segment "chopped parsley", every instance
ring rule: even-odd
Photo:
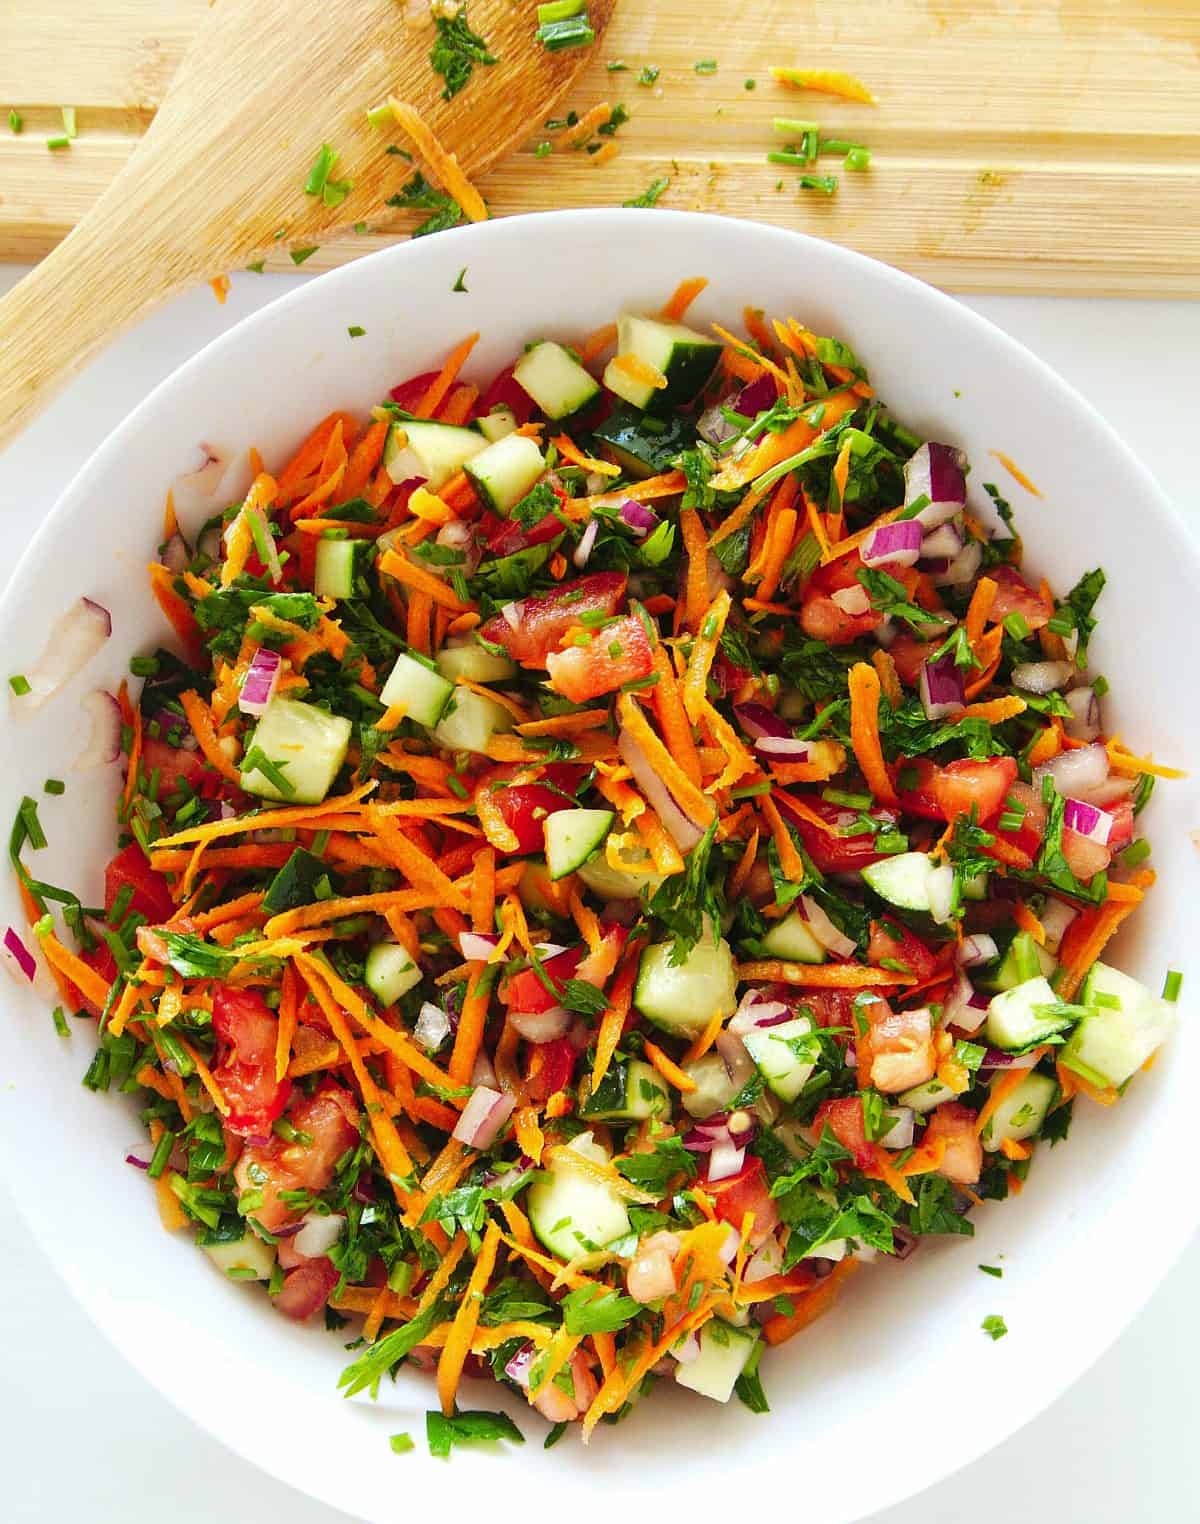
[[[498,60],[490,51],[486,40],[473,30],[468,23],[466,5],[462,4],[453,17],[442,14],[435,15],[436,37],[430,55],[431,68],[444,79],[443,100],[450,100],[468,85],[476,65],[493,66]]]
[[[994,1342],[1005,1336],[1008,1330],[1003,1317],[999,1315],[989,1315],[982,1321],[981,1328]]]

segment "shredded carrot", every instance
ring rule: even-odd
[[[993,725],[1000,724],[1025,712],[1027,706],[1024,700],[1015,695],[1010,695],[987,702],[968,705],[958,718],[969,718],[982,719]]]
[[[586,471],[609,477],[618,477],[621,473],[621,468],[610,462],[589,456],[582,452],[566,434],[559,434],[551,442],[565,459]]]
[[[1057,983],[1058,992],[1063,1000],[1070,1001],[1090,968],[1121,924],[1141,901],[1141,895],[1136,900],[1121,893],[1119,897],[1110,897],[1099,909],[1082,912],[1069,925],[1063,937],[1059,952],[1061,968]],[[1154,883],[1154,874],[1147,870],[1131,879],[1130,886],[1139,891]]]
[[[1021,1161],[1028,1159],[1031,1155],[1032,1151],[1031,1147],[1006,1137],[1000,1142],[1000,1150],[1008,1160]]]
[[[455,155],[446,151],[416,109],[389,95],[388,102],[396,122],[412,141],[421,159],[471,222],[486,221],[489,215],[483,199],[462,170]]]
[[[876,104],[876,99],[867,87],[853,75],[839,70],[786,67],[773,66],[770,73],[777,82],[799,89],[814,91],[868,104]]]
[[[747,841],[743,853],[730,878],[727,892],[731,903],[736,903],[745,888],[750,873],[756,862],[760,836],[759,828],[755,827]]]
[[[880,680],[881,690],[894,709],[902,702],[903,695],[894,660],[888,651],[881,648],[873,654],[872,660]]]
[[[1063,734],[1060,720],[1056,717],[1052,717],[1048,724],[1042,728],[1028,754],[1028,760],[1031,767],[1036,767],[1058,755],[1062,748],[1062,740]]]
[[[479,337],[477,332],[469,335],[452,350],[441,370],[425,391],[414,410],[415,417],[431,419],[438,410],[467,360]]]
[[[1000,463],[1016,482],[1032,495],[1039,498],[1043,496],[1041,492],[1021,469],[1015,464],[1006,453],[992,449],[989,454]]]
[[[601,1019],[596,1040],[596,1048],[591,1077],[591,1094],[595,1094],[602,1082],[618,1045],[630,1007],[640,959],[641,943],[634,937],[629,945],[608,996],[610,1002]]]
[[[693,1064],[711,1048],[723,1028],[724,1016],[720,1008],[716,1008],[703,1031],[702,1031],[684,1055],[683,1062],[685,1066]]]
[[[673,840],[663,825],[657,811],[647,808],[636,816],[634,823],[635,829],[651,855],[655,871],[665,876],[673,875],[684,871],[685,864]]]
[[[737,506],[712,535],[709,541],[710,548],[715,546],[743,527],[767,495],[771,488],[761,488],[747,492]]]
[[[808,965],[779,960],[758,960],[739,964],[739,979],[751,982],[783,982],[802,988],[868,988],[911,985],[916,982],[915,976],[910,973],[848,963],[834,963],[819,965]]]
[[[1039,946],[1044,946],[1046,941],[1046,934],[1044,926],[1027,904],[1022,901],[1016,901],[1013,908],[1013,919],[1021,930],[1029,934]]]
[[[476,969],[463,1002],[453,1050],[448,1066],[449,1074],[456,1085],[464,1085],[469,1079],[482,1043],[488,1010],[492,977],[481,965],[474,965]]]
[[[1028,1079],[1030,1069],[1011,1069],[999,1075],[991,1084],[987,1101],[983,1105],[976,1118],[975,1127],[976,1134],[982,1134],[1000,1106]],[[1047,1047],[1040,1047],[1032,1053],[1033,1062],[1029,1067],[1033,1067],[1051,1050]]]
[[[723,588],[694,627],[696,632],[683,685],[683,705],[692,724],[699,724],[707,696],[708,679],[731,608],[731,597]],[[659,689],[669,679],[674,690],[674,681],[664,655],[661,667]],[[664,731],[668,746],[677,757],[680,753],[671,736]]]
[[[983,663],[983,671],[975,678],[966,684],[965,692],[967,699],[973,699],[987,688],[994,679],[1000,663],[1003,629],[1001,625],[997,625],[982,636],[975,651],[976,659]]]
[[[227,755],[217,734],[209,708],[194,690],[189,690],[179,695],[179,701],[206,761],[228,781],[240,785],[240,774]]]
[[[50,965],[72,983],[86,1000],[103,1010],[109,997],[109,984],[94,970],[61,944],[52,931],[39,939],[42,952]]]
[[[817,541],[823,562],[829,555],[831,548],[828,534],[823,517],[816,503],[805,490],[802,495],[811,531]]]
[[[778,586],[785,562],[792,548],[799,516],[794,509],[786,507],[776,513],[772,520],[762,564],[760,581],[756,590],[759,598],[768,601],[772,598]],[[795,477],[789,476],[784,479],[783,487],[794,493],[796,489]]]
[[[472,927],[476,933],[490,933],[494,926],[496,894],[496,866],[494,849],[488,845],[475,856],[470,895]]]
[[[651,387],[656,390],[664,390],[668,384],[667,377],[655,367],[649,364],[632,352],[617,354],[611,363],[616,369],[622,372],[637,384]]]
[[[674,1344],[711,1317],[714,1305],[712,1298],[702,1298],[693,1311],[667,1328],[656,1342],[647,1341],[626,1369],[619,1362],[602,1384],[583,1420],[583,1439],[587,1440],[596,1424],[607,1414],[618,1410],[645,1375],[667,1352]]]
[[[827,1311],[840,1294],[845,1279],[859,1268],[858,1261],[852,1258],[842,1260],[834,1268],[831,1274],[798,1296],[792,1290],[787,1293],[795,1308],[791,1313],[774,1315],[764,1325],[764,1335],[768,1344],[774,1346],[784,1342],[800,1332]]]
[[[643,712],[630,694],[621,694],[618,700],[618,715],[621,723],[645,755],[656,773],[668,788],[679,806],[689,817],[707,827],[715,817],[716,812],[712,802],[692,781],[672,756],[646,719]]]
[[[591,333],[580,347],[580,359],[585,366],[596,360],[607,349],[616,344],[618,334],[617,325],[613,323],[606,323]]]
[[[731,725],[706,698],[701,709],[701,723],[707,730],[716,748],[724,758],[724,767],[719,777],[707,788],[706,792],[711,793],[730,786],[741,778],[757,770],[757,764]]]
[[[678,285],[671,297],[663,307],[660,314],[661,318],[667,321],[682,322],[692,304],[708,285],[708,280],[704,277],[693,277],[684,280]]]
[[[151,563],[148,568],[153,595],[161,610],[192,659],[198,661],[203,648],[199,628],[189,605],[174,588],[175,575],[165,566],[160,563]]]
[[[438,415],[439,421],[460,426],[464,425],[469,418],[479,395],[479,389],[471,385],[461,384],[456,387],[446,402],[441,408]]]
[[[414,888],[427,891],[439,906],[453,908],[464,911],[469,907],[466,894],[450,880],[445,873],[416,846],[389,815],[378,809],[371,809],[368,814],[380,849],[391,863],[407,877]]]
[[[978,655],[977,648],[998,590],[997,582],[985,576],[980,578],[972,594],[965,618],[966,637],[972,649]]]
[[[494,1223],[490,1222],[439,1361],[437,1373],[437,1386],[443,1412],[448,1416],[454,1413],[456,1392],[479,1320],[484,1293],[493,1272],[501,1239],[500,1228]]]
[[[449,585],[443,579],[419,566],[394,549],[388,549],[378,562],[379,570],[412,588],[427,593],[435,603],[456,613],[467,612],[468,606],[460,601]]]
[[[361,495],[381,459],[390,425],[387,420],[379,420],[371,423],[355,446],[348,460],[341,486],[348,499]]]
[[[897,806],[898,799],[883,757],[878,728],[878,710],[881,688],[879,675],[873,667],[863,661],[852,666],[849,674],[850,718],[851,740],[856,759],[872,794],[878,801],[886,805]]]
[[[1105,744],[1112,770],[1127,776],[1142,774],[1165,778],[1182,778],[1188,776],[1185,771],[1154,762],[1150,756],[1140,758],[1131,753],[1123,744],[1119,735],[1115,735]]]
[[[684,1094],[694,1092],[697,1088],[697,1082],[677,1066],[665,1052],[656,1044],[647,1040],[644,1044],[644,1053],[653,1066],[666,1081]]]
[[[759,798],[759,807],[771,831],[778,855],[781,869],[788,880],[793,883],[803,883],[806,877],[806,868],[792,838],[789,830],[771,796],[767,794]]]

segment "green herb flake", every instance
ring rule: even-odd
[[[319,246],[310,246],[303,248],[290,250],[290,258],[295,266],[299,266],[303,264],[316,253],[319,251]]]
[[[460,271],[451,289],[455,293],[468,293],[468,289],[465,284],[465,277],[467,273],[467,267],[464,266]]]
[[[402,1432],[389,1436],[389,1445],[393,1454],[403,1454],[411,1452],[415,1447],[413,1439],[407,1432]]]
[[[524,1442],[524,1436],[510,1417],[502,1412],[478,1411],[456,1412],[448,1417],[437,1411],[429,1411],[426,1416],[426,1432],[430,1455],[439,1458],[448,1457],[454,1445],[508,1440],[518,1444]]]
[[[646,189],[636,197],[626,200],[621,204],[626,207],[637,208],[651,207],[655,206],[664,192],[669,188],[670,180],[666,177],[658,177],[652,181]]]
[[[8,118],[10,129],[13,134],[20,134],[23,129],[23,119],[15,108],[11,108],[9,112]]]
[[[19,674],[15,674],[9,678],[10,687],[13,693],[18,696],[23,696],[27,694],[31,691],[31,686],[27,678],[23,675]]]
[[[1003,1278],[1003,1270],[999,1267],[983,1264],[979,1264],[978,1269],[982,1272],[992,1277],[999,1278]]]
[[[452,18],[442,15],[436,17],[437,36],[430,54],[431,68],[444,79],[443,100],[450,100],[469,83],[475,66],[492,66],[499,60],[490,51],[486,40],[471,28],[467,19],[466,8],[464,4]]]
[[[718,65],[716,59],[702,59],[693,64],[694,72],[700,75],[712,75],[716,73],[718,69]]]
[[[641,70],[637,78],[637,85],[645,87],[651,87],[658,81],[661,71],[657,65],[645,65]]]
[[[1002,1316],[998,1315],[989,1315],[982,1321],[981,1328],[993,1341],[997,1341],[1009,1332]]]

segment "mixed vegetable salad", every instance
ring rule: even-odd
[[[84,1084],[137,1095],[149,1137],[127,1160],[150,1178],[166,1228],[186,1230],[230,1278],[261,1281],[281,1314],[351,1329],[344,1392],[372,1391],[403,1362],[436,1373],[432,1442],[517,1432],[503,1415],[458,1411],[465,1377],[494,1377],[558,1426],[619,1421],[658,1379],[766,1411],[759,1356],[810,1324],[863,1262],[908,1256],[927,1234],[971,1234],[970,1208],[1020,1191],[1038,1143],[1065,1137],[1076,1095],[1112,1103],[1172,1030],[1178,975],[1158,994],[1101,959],[1110,938],[1154,882],[1137,819],[1163,769],[1104,732],[1102,677],[1087,675],[1102,570],[1060,596],[1024,568],[1010,510],[997,491],[968,507],[966,459],[951,445],[919,439],[881,404],[848,345],[748,310],[745,339],[684,323],[703,281],[690,281],[657,316],[628,313],[574,347],[539,335],[482,392],[462,379],[474,338],[370,412],[323,418],[289,461],[186,539],[172,511],[149,581],[175,639],[130,663],[141,689],[95,700],[125,779],[102,907],[36,878],[31,860],[54,824],[24,799],[11,844],[33,937],[8,929],[5,952],[23,977],[56,979],[64,1011],[99,1019],[99,1045]],[[104,610],[81,605],[43,669],[11,680],[17,705],[42,703],[106,634]]]

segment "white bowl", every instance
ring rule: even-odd
[[[1109,1346],[1162,1278],[1200,1218],[1196,1193],[1177,1187],[1174,1162],[1192,1153],[1197,1036],[1186,1017],[1171,1047],[1111,1113],[1081,1101],[1069,1144],[1041,1152],[1022,1196],[977,1212],[975,1239],[926,1240],[914,1260],[865,1269],[831,1315],[763,1362],[771,1416],[714,1405],[664,1386],[619,1429],[601,1427],[587,1451],[571,1436],[543,1455],[540,1420],[508,1401],[531,1440],[519,1455],[455,1452],[452,1478],[425,1454],[423,1412],[435,1402],[432,1383],[403,1373],[376,1404],[337,1396],[341,1340],[274,1316],[261,1292],[224,1282],[187,1239],[162,1233],[145,1179],[121,1161],[140,1131],[128,1103],[79,1088],[89,1030],[61,1042],[39,997],[6,983],[0,1034],[0,1122],[9,1180],[31,1229],[100,1329],[165,1396],[229,1446],[290,1484],[371,1522],[398,1519],[444,1502],[446,1485],[496,1521],[560,1514],[608,1519],[651,1495],[708,1518],[791,1495],[809,1524],[856,1520],[951,1473],[1034,1417]],[[486,379],[531,337],[579,338],[626,307],[654,309],[684,276],[710,277],[693,318],[734,323],[746,303],[846,338],[865,361],[878,391],[917,432],[963,445],[981,478],[1006,479],[987,451],[1007,451],[1043,492],[1040,501],[1012,486],[1029,565],[1061,589],[1097,563],[1109,572],[1093,666],[1111,681],[1110,720],[1136,746],[1186,768],[1200,759],[1200,721],[1186,677],[1200,569],[1192,546],[1152,479],[1090,407],[1022,347],[938,291],[835,245],[753,224],[667,212],[611,210],[507,219],[384,251],[310,283],[241,323],[162,384],[96,453],[48,517],[14,575],[0,614],[0,646],[10,673],[32,664],[57,613],[82,594],[113,610],[114,638],[69,690],[28,722],[1,721],[0,808],[11,819],[23,792],[38,797],[50,847],[30,860],[39,875],[98,895],[111,840],[115,774],[70,772],[87,730],[77,699],[96,686],[116,686],[129,656],[163,637],[144,573],[159,537],[166,485],[194,465],[200,440],[242,455],[252,444],[277,465],[318,417],[338,405],[365,410],[398,380],[433,365],[469,329],[483,332],[467,374]],[[1161,785],[1145,817],[1161,882],[1119,950],[1124,965],[1154,984],[1168,965],[1185,970],[1184,1007],[1194,991],[1191,828],[1200,822],[1195,781]],[[18,898],[7,874],[0,889],[0,924],[22,925]],[[1003,1314],[1011,1334],[995,1345],[979,1329],[987,1314]],[[497,1406],[497,1388],[471,1383],[463,1406]],[[418,1451],[398,1460],[386,1437],[407,1428]],[[41,796],[47,774],[68,779],[64,798]],[[1003,1265],[1002,1281],[979,1274],[979,1263]],[[465,265],[467,294],[451,290]]]

